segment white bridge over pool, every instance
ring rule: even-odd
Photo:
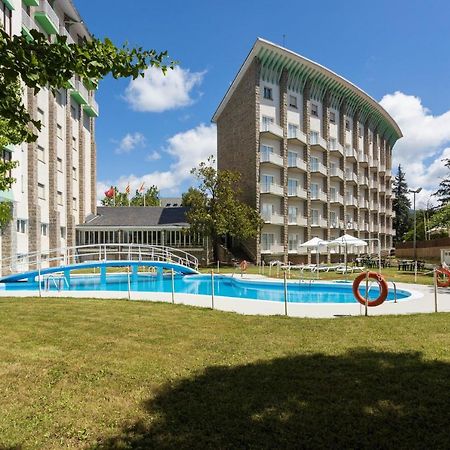
[[[172,270],[177,273],[186,274],[193,274],[198,273],[198,258],[182,250],[163,246],[131,244],[91,244],[49,250],[48,257],[42,258],[41,253],[35,252],[2,260],[2,266],[10,273],[3,273],[0,282],[32,281],[46,275],[62,273],[66,280],[70,280],[70,273],[77,270],[99,268],[104,276],[108,267],[128,267],[132,269],[133,273],[137,273],[139,267],[151,267],[156,268],[157,272],[162,274],[164,270]]]

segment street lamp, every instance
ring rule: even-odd
[[[420,193],[422,189],[421,187],[420,187],[415,190],[413,190],[409,189],[408,192],[413,194],[413,200],[414,220],[414,229],[413,242],[414,254],[415,274],[415,282],[417,282],[417,259],[416,238],[416,194]]]

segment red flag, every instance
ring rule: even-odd
[[[112,185],[109,189],[104,193],[106,197],[111,198],[115,197],[114,196],[115,191],[113,187]]]
[[[139,190],[139,192],[143,192],[144,190],[144,188],[145,182],[143,182],[140,187]]]
[[[130,184],[129,182],[125,190],[125,191],[127,195],[130,194],[131,188],[130,189]]]

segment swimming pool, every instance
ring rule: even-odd
[[[214,275],[214,292],[215,296],[239,298],[254,300],[264,300],[280,302],[284,301],[284,286],[282,281],[256,281],[244,280],[237,277]],[[329,283],[290,281],[287,287],[287,297],[289,302],[296,303],[356,303],[352,290],[352,283]],[[73,276],[70,280],[70,287],[61,282],[51,280],[47,283],[41,281],[41,287],[48,286],[51,291],[56,291],[60,285],[63,291],[128,291],[128,278],[126,274],[109,274],[103,282],[100,276]],[[179,294],[212,295],[211,275],[175,275],[174,280],[174,292]],[[140,274],[134,277],[130,277],[130,291],[156,293],[160,292],[167,293],[172,292],[172,280],[170,275],[166,275],[161,278],[151,274]],[[13,282],[4,284],[5,291],[26,290],[38,291],[39,287],[37,282]],[[373,284],[369,291],[369,300],[378,297],[379,293],[378,284]],[[397,289],[397,300],[408,298],[411,294],[407,291]],[[394,293],[390,288],[387,300],[390,301],[394,300]],[[361,283],[361,294],[365,294],[364,283]]]

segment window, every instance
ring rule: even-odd
[[[44,119],[44,111],[40,108],[38,106],[37,111],[37,119],[41,122],[42,126],[45,126]]]
[[[337,228],[337,216],[335,211],[330,211],[330,219],[331,225],[333,228]]]
[[[57,160],[57,171],[59,172],[63,172],[63,163],[62,159],[58,157]]]
[[[41,223],[41,235],[43,236],[47,236],[48,234],[48,224],[44,223]]]
[[[27,221],[24,219],[17,219],[16,224],[16,229],[18,233],[26,233],[27,227]]]
[[[349,119],[346,119],[345,122],[345,126],[346,130],[348,130],[349,132],[350,128],[350,123]]]
[[[58,105],[62,106],[63,104],[63,96],[61,90],[57,90],[55,93],[55,98]]]
[[[266,87],[265,85],[264,90],[264,99],[274,100],[273,99],[272,92],[272,88]]]
[[[297,104],[297,97],[293,95],[290,95],[289,98],[289,106],[293,108],[297,108],[298,107]]]
[[[314,199],[318,199],[319,195],[319,185],[316,183],[311,183],[311,198]]]
[[[44,163],[45,163],[45,151],[43,147],[39,145],[37,146],[38,154],[38,160]]]
[[[293,206],[289,206],[288,209],[288,222],[291,223],[296,223],[297,221],[298,212],[298,208]]]
[[[318,144],[319,138],[319,133],[315,131],[311,131],[310,134],[310,144],[315,145],[313,144]]]
[[[330,150],[336,150],[337,148],[337,139],[335,138],[329,138],[329,142]]]
[[[38,198],[44,200],[45,200],[45,185],[38,183]]]
[[[12,159],[12,154],[9,150],[5,149],[4,149],[0,151],[0,161],[1,161],[6,163],[11,161]],[[4,174],[10,177],[12,176],[12,172],[10,169],[8,172]]]
[[[297,137],[298,127],[297,125],[293,124],[288,124],[288,138],[293,138]]]
[[[73,180],[77,180],[77,169],[78,168],[74,167],[72,169],[73,176]]]
[[[12,12],[6,5],[3,1],[0,1],[0,25],[3,25],[3,28],[10,37],[12,36]]]
[[[72,137],[72,147],[74,151],[77,151],[77,139],[76,137]]]
[[[57,136],[59,139],[63,139],[63,130],[62,125],[58,124],[57,125]]]
[[[267,191],[270,190],[271,185],[274,183],[274,177],[270,175],[262,175],[262,186],[263,190]]]
[[[312,225],[319,225],[319,210],[315,209],[311,209],[311,221]]]
[[[273,204],[267,203],[263,203],[261,207],[262,213],[262,217],[267,220],[270,220],[271,217],[274,212],[275,212],[275,208]]]
[[[310,160],[311,166],[311,171],[317,172],[319,168],[319,158],[314,156],[311,156]]]
[[[288,179],[288,195],[295,195],[297,194],[298,180],[294,179]]]
[[[330,111],[329,116],[330,123],[331,123],[335,124],[336,122],[336,113],[332,111]]]
[[[298,249],[298,234],[289,233],[288,238],[288,248],[290,251],[294,251]]]
[[[274,243],[274,234],[272,233],[262,233],[261,240],[262,250],[265,251],[269,251]]]
[[[57,191],[57,201],[58,205],[63,205],[63,193],[61,191]]]
[[[336,201],[337,199],[337,191],[335,187],[330,187],[330,200],[332,201]]]
[[[273,153],[273,147],[265,145],[261,145],[261,161],[265,162],[270,161],[270,157]]]
[[[60,229],[60,237],[63,239],[67,238],[66,237],[66,227],[61,226]]]
[[[270,125],[274,123],[274,118],[272,117],[266,116],[262,116],[262,131],[268,131],[270,126]]]
[[[73,210],[77,210],[77,198],[75,197],[73,197]]]
[[[291,167],[295,167],[297,164],[297,157],[298,157],[297,153],[292,151],[288,151],[288,166]]]

